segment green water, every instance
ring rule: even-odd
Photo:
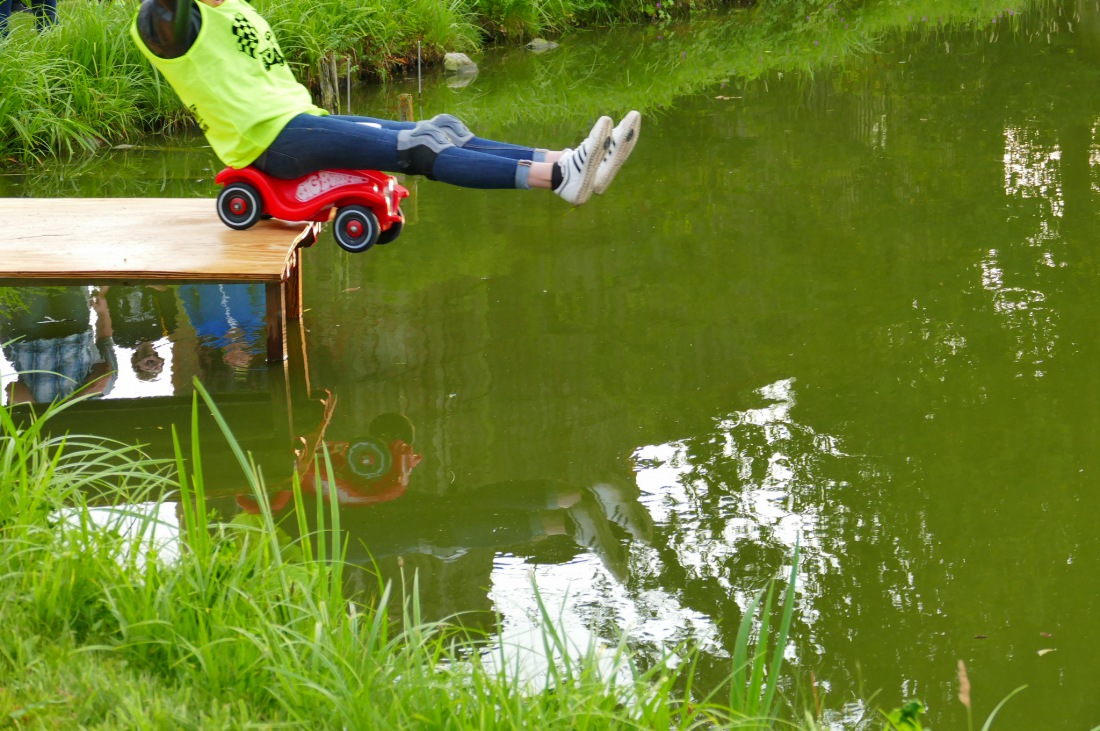
[[[370,587],[368,554],[388,577],[416,567],[429,619],[464,611],[465,621],[521,638],[535,615],[531,577],[577,639],[629,637],[647,653],[685,639],[703,643],[705,679],[721,677],[747,597],[786,567],[797,542],[803,555],[792,661],[806,688],[812,671],[838,726],[861,715],[860,697],[881,708],[920,697],[937,729],[966,727],[955,681],[958,659],[968,664],[977,718],[1019,685],[1029,686],[1002,711],[995,729],[1086,729],[1100,723],[1100,696],[1095,691],[1100,541],[1091,521],[1100,509],[1100,461],[1094,448],[1100,411],[1097,220],[1100,18],[1089,1],[1071,23],[1020,24],[1015,34],[972,28],[881,39],[879,52],[831,69],[706,86],[647,111],[639,147],[607,195],[576,211],[544,192],[487,193],[410,180],[409,223],[397,244],[359,256],[346,256],[327,237],[305,255],[306,340],[312,396],[337,395],[327,438],[355,442],[379,413],[401,412],[415,425],[414,451],[423,458],[384,502],[346,509],[343,520],[359,563],[348,589]],[[535,121],[493,106],[529,86],[541,106],[639,81],[660,41],[652,30],[582,36],[550,55],[488,57],[471,85],[452,89],[435,76],[425,80],[424,113],[457,109],[488,136],[555,146],[576,143],[587,125],[573,113],[542,111]],[[262,367],[262,337],[233,350],[202,340],[177,302],[173,338],[156,341],[168,363],[157,380],[122,377],[105,401],[189,393],[188,377],[196,372],[224,394],[276,483],[292,465],[279,370]],[[0,195],[213,195],[214,160],[194,140],[173,139],[158,149],[124,150],[47,173],[0,177]],[[354,98],[359,113],[383,114],[415,78]],[[295,402],[292,431],[306,435],[322,421],[317,403]],[[220,511],[239,510],[232,494],[244,484],[227,469],[218,473]],[[153,442],[158,428],[155,405],[142,433]],[[123,372],[131,351],[118,348]]]

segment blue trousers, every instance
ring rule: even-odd
[[[34,13],[36,20],[36,26],[41,30],[55,23],[57,18],[57,0],[27,0],[28,7]],[[7,34],[9,17],[12,11],[12,0],[0,0],[0,38]]]
[[[275,140],[252,165],[275,178],[293,179],[321,169],[374,169],[392,173],[403,172],[398,153],[398,132],[414,128],[414,123],[362,117],[337,115],[321,116],[302,114],[291,120]],[[435,159],[432,171],[433,179],[461,187],[491,189],[511,189],[525,186],[526,168],[517,175],[520,160],[537,161],[539,157],[533,148],[507,144],[474,137],[461,147],[449,147],[441,151]]]

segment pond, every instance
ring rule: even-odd
[[[662,86],[660,65],[690,58],[692,26],[577,34],[550,54],[489,53],[468,85],[428,76],[418,103],[425,115],[454,110],[485,136],[557,147],[578,142],[601,99],[649,101],[638,148],[607,194],[576,210],[543,192],[488,193],[411,180],[405,231],[397,243],[355,256],[339,251],[328,234],[304,256],[305,357],[292,363],[289,400],[282,369],[263,365],[262,292],[245,286],[111,291],[119,376],[101,402],[73,422],[120,437],[130,427],[155,448],[168,420],[186,418],[193,375],[209,385],[279,491],[293,466],[292,437],[325,433],[348,468],[383,470],[340,485],[352,560],[349,590],[370,590],[372,559],[390,579],[417,569],[423,612],[519,637],[537,621],[539,596],[581,644],[626,636],[648,654],[690,639],[707,651],[701,674],[714,683],[726,672],[742,609],[767,580],[782,575],[800,545],[799,599],[790,658],[807,687],[812,672],[839,724],[860,714],[859,698],[883,709],[920,697],[935,728],[963,728],[966,712],[956,699],[956,662],[967,662],[979,719],[1017,686],[1029,686],[999,715],[995,729],[1088,728],[1100,722],[1100,698],[1095,694],[1100,537],[1091,520],[1100,509],[1100,357],[1098,240],[1100,17],[1090,1],[1053,20],[1019,19],[1011,30],[927,28],[880,40],[877,51],[803,73],[773,71],[750,82],[710,72],[696,88]],[[32,173],[0,176],[0,195],[211,197],[218,164],[199,140],[182,136]],[[253,508],[231,463],[211,476],[217,509],[226,517]],[[417,78],[354,93],[353,112],[390,115],[400,92],[417,93]],[[13,364],[4,360],[5,384],[15,381]]]

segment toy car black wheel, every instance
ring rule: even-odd
[[[368,428],[368,432],[371,437],[379,439],[388,444],[396,440],[402,441],[409,445],[413,444],[415,437],[415,427],[409,418],[403,414],[392,412],[387,412],[374,417],[371,421]]]
[[[263,208],[262,199],[255,187],[245,183],[232,183],[224,188],[217,198],[217,213],[224,224],[233,229],[242,230],[252,227],[263,215]]]
[[[390,243],[396,239],[400,235],[403,228],[403,221],[396,221],[391,224],[390,228],[380,234],[377,243],[380,245],[385,245]]]
[[[368,208],[356,204],[339,209],[334,224],[334,235],[338,244],[344,249],[353,253],[359,253],[367,250],[377,243],[379,236],[379,223],[374,213]]]
[[[389,449],[385,443],[379,439],[367,437],[353,442],[349,447],[346,454],[346,462],[351,471],[357,476],[366,480],[378,480],[389,472],[393,463],[393,459]]]

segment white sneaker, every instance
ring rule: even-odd
[[[594,193],[601,195],[606,191],[619,169],[631,153],[637,141],[640,132],[641,116],[638,111],[630,111],[612,131],[610,146],[607,154],[597,171],[594,183]]]
[[[609,117],[604,116],[597,121],[587,138],[575,149],[564,153],[557,163],[561,170],[563,178],[561,184],[553,190],[560,197],[576,206],[584,204],[591,196],[596,173],[610,145],[613,122]]]

